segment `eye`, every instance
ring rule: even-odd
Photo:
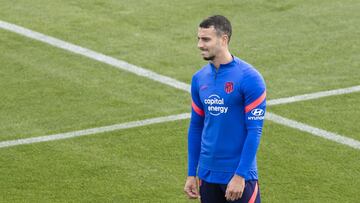
[[[211,38],[207,37],[198,37],[198,39],[197,37],[198,41],[207,42],[211,41]]]
[[[212,39],[205,37],[200,39],[205,42],[208,42]]]

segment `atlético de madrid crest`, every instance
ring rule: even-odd
[[[233,86],[233,82],[227,82],[226,81],[225,86],[224,88],[226,93],[229,94],[232,92],[233,92],[234,87]]]

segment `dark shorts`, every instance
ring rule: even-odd
[[[225,194],[227,186],[226,184],[221,184],[209,183],[202,180],[200,180],[200,190],[201,202],[204,203],[226,203],[229,201],[226,201]],[[235,201],[230,201],[233,203],[259,203],[261,202],[260,197],[260,191],[257,180],[251,180],[245,182],[245,188],[243,194],[241,198]]]

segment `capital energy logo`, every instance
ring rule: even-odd
[[[248,120],[263,120],[265,116],[264,117],[265,112],[264,110],[257,108],[255,109],[254,109],[250,112],[251,114],[252,115],[248,117]]]
[[[219,96],[215,94],[213,94],[208,97],[208,98],[204,100],[204,103],[208,105],[208,110],[211,115],[216,116],[217,116],[224,113],[224,114],[227,113],[228,109],[228,107],[224,106],[224,99]]]

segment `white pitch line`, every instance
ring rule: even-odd
[[[0,148],[4,148],[12,146],[43,142],[57,140],[65,139],[82,136],[113,131],[118,130],[131,128],[143,126],[160,123],[166,122],[186,119],[190,118],[190,113],[184,113],[182,114],[174,115],[154,118],[136,121],[119,124],[107,126],[76,131],[72,132],[56,134],[45,136],[36,137],[5,141],[0,142]]]
[[[172,87],[190,92],[190,85],[177,80],[154,72],[143,68],[109,56],[105,55],[83,47],[49,36],[31,30],[17,25],[6,22],[0,20],[0,28],[25,36],[29,38],[34,39],[65,50],[78,54],[115,67],[119,69],[127,71],[135,74],[167,85]]]
[[[6,22],[0,20],[0,28],[34,39],[71,52],[82,55],[87,57],[113,66],[119,69],[128,71],[140,76],[148,78],[175,88],[190,92],[190,85],[166,76],[161,75],[151,71],[114,58],[76,45],[33,31],[23,27]],[[54,135],[23,139],[0,142],[0,144],[11,146],[22,144],[26,144],[67,138],[91,134],[98,133],[97,129],[103,129],[108,127],[102,127]],[[272,105],[288,103],[305,100],[340,94],[349,93],[352,91],[357,91],[358,86],[349,88],[345,88],[350,90],[335,91],[337,90],[321,92],[310,94],[297,96],[268,101],[268,105]],[[337,142],[338,139],[334,139],[326,136],[331,134],[318,133],[321,132],[328,132],[320,129],[317,129],[321,131],[313,130],[318,128],[316,128],[300,123],[297,128],[292,122],[296,122],[282,117],[275,115],[277,114],[270,113],[270,119],[275,122],[304,131],[308,132],[315,135],[324,137]],[[141,121],[134,121],[132,125],[134,127],[143,125],[138,123],[140,125],[134,124]],[[105,132],[126,128],[120,128],[107,129]],[[188,114],[179,114],[182,115],[186,115],[182,120],[191,116]],[[119,124],[115,126],[121,126],[125,124]],[[346,140],[346,137],[338,135]],[[157,122],[166,122],[166,120]],[[180,115],[172,115],[176,117]],[[293,121],[291,122],[283,122],[285,121]],[[304,130],[300,128],[304,126]],[[310,128],[311,130],[306,130]],[[343,142],[338,142],[343,144]]]
[[[68,51],[90,58],[95,60],[135,74],[167,85],[179,89],[190,92],[190,85],[167,76],[161,75],[152,71],[146,69],[112,57],[105,55],[83,47],[37,32],[17,25],[0,20],[0,28],[28,37]],[[271,106],[272,105],[284,104],[289,103],[319,98],[328,96],[351,93],[353,92],[360,91],[360,85],[347,88],[319,92],[278,99],[275,99],[267,101],[267,105]]]
[[[314,127],[310,126],[306,124],[289,119],[283,117],[269,112],[267,112],[266,115],[266,119],[276,123],[284,125],[301,131],[309,133],[313,135],[321,137],[329,140],[349,146],[356,149],[360,149],[360,142],[354,139],[342,136],[338,134],[330,132]]]
[[[285,104],[301,101],[316,99],[324,97],[332,96],[336,95],[347,94],[360,91],[360,85],[356,86],[345,88],[318,92],[307,94],[300,95],[284,98],[275,99],[267,101],[267,105],[270,106],[274,105]]]

